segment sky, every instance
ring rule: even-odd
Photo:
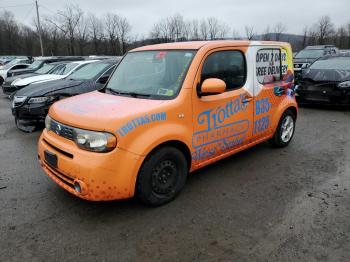
[[[285,25],[288,33],[301,34],[305,26],[311,27],[322,15],[329,15],[333,23],[337,26],[350,22],[350,0],[293,0],[289,1],[281,0],[183,0],[173,0],[171,1],[159,0],[46,0],[38,0],[40,16],[53,16],[57,10],[62,10],[64,6],[70,3],[77,4],[86,13],[93,13],[102,18],[108,12],[117,13],[127,18],[132,27],[132,33],[137,36],[141,37],[143,36],[147,37],[154,24],[162,18],[176,14],[181,14],[186,19],[199,19],[212,16],[217,18],[241,35],[244,35],[244,29],[245,25],[254,26],[255,31],[262,33],[268,24],[271,27],[280,22]],[[0,11],[5,9],[13,12],[17,20],[27,25],[31,25],[35,14],[34,0],[0,0]]]

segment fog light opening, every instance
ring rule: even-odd
[[[77,193],[81,194],[82,190],[81,191],[81,187],[79,183],[80,182],[75,181],[74,184],[74,188]]]

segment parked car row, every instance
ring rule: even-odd
[[[63,98],[96,90],[101,89],[103,85],[108,79],[116,64],[120,61],[120,57],[111,58],[105,57],[94,57],[86,60],[80,57],[42,57],[34,61],[28,69],[21,72],[21,75],[18,69],[13,71],[14,75],[6,78],[2,85],[2,89],[4,94],[8,95],[11,100],[11,109],[15,119],[16,126],[21,130],[27,132],[33,131],[43,123],[51,104]]]
[[[295,82],[298,88],[297,95],[299,103],[314,103],[323,104],[346,105],[350,105],[350,54],[345,50],[339,50],[335,45],[322,45],[320,46],[309,46],[297,53],[294,57],[294,62]]]

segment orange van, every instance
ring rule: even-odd
[[[288,43],[247,41],[199,41],[162,44],[137,48],[128,52],[115,70],[102,90],[64,99],[52,105],[46,120],[46,126],[41,135],[38,145],[39,162],[47,175],[59,185],[71,193],[81,198],[96,201],[123,199],[136,196],[144,203],[152,205],[161,205],[173,199],[184,186],[188,173],[264,141],[268,141],[276,147],[286,147],[293,137],[298,110],[295,98],[294,79],[291,48]]]

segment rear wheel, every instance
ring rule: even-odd
[[[283,114],[280,120],[274,135],[272,139],[269,140],[270,144],[271,144],[276,147],[284,147],[288,145],[292,139],[293,135],[294,135],[295,127],[296,116],[294,114],[291,110],[286,110]]]
[[[174,199],[184,186],[187,178],[188,168],[186,159],[183,153],[175,147],[162,147],[151,153],[145,160],[139,172],[136,187],[136,194],[138,199],[145,204],[156,206],[164,204]]]

